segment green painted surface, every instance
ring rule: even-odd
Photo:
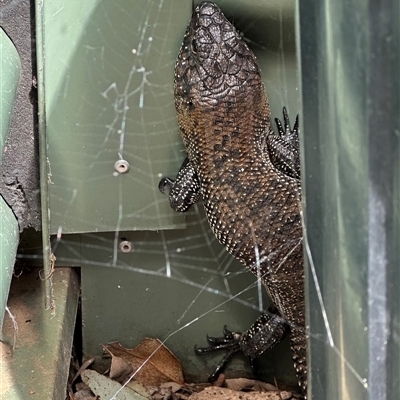
[[[4,149],[4,145],[8,131],[12,111],[17,91],[20,75],[21,66],[18,54],[14,46],[11,41],[2,29],[0,27],[0,164]]]
[[[59,241],[54,237],[53,246],[59,265],[81,266],[82,287],[83,349],[85,357],[96,357],[95,368],[104,371],[108,360],[101,360],[102,351],[100,344],[119,340],[124,346],[133,347],[145,336],[166,340],[166,344],[182,362],[185,375],[188,381],[204,381],[222,356],[221,352],[204,357],[196,356],[193,349],[195,344],[206,345],[206,334],[219,336],[225,323],[230,329],[245,330],[253,323],[263,309],[268,306],[265,290],[261,287],[263,302],[259,302],[258,287],[255,283],[255,277],[229,255],[217,241],[209,228],[204,213],[193,210],[187,214],[187,230],[172,230],[156,232],[121,232],[116,237],[114,233],[65,235]],[[261,366],[262,376],[269,382],[273,382],[274,376],[285,386],[297,386],[288,342],[286,341],[262,358]],[[244,357],[237,357],[232,363],[227,376],[251,376],[248,360]],[[123,253],[118,249],[122,241],[129,241],[133,247],[132,253]]]
[[[49,166],[52,174],[50,190],[51,229],[53,233],[61,229],[64,233],[92,231],[113,231],[117,228],[128,230],[170,228],[184,225],[184,218],[172,211],[157,187],[161,174],[177,171],[182,158],[174,112],[172,89],[173,66],[181,35],[174,35],[175,21],[185,20],[191,5],[187,0],[134,2],[118,0],[111,2],[98,1],[89,3],[73,0],[60,6],[59,2],[45,2],[43,10],[45,17],[45,83]],[[127,159],[131,168],[128,174],[119,175],[115,172],[114,165],[120,158]]]
[[[21,68],[19,56],[15,48],[10,40],[0,27],[0,165],[10,122],[19,81]],[[0,195],[0,327],[3,320],[15,259],[19,237],[19,233],[18,224],[13,213]]]
[[[191,12],[191,3],[187,0],[132,2],[126,0],[81,2],[74,0],[61,4],[54,1],[44,2],[43,9],[45,24],[44,50],[45,54],[45,83],[49,166],[51,174],[50,195],[51,231],[65,233],[184,228],[184,217],[171,211],[165,197],[156,189],[161,175],[175,175],[184,157],[176,120],[172,94],[174,64]],[[230,6],[222,0],[220,3],[247,37],[258,56],[271,101],[273,116],[280,116],[282,104],[288,106],[293,119],[299,108],[297,92],[293,26],[294,12],[292,2],[273,2],[267,6],[264,2],[236,2]],[[118,175],[113,166],[121,158],[127,160],[131,167],[129,173]]]
[[[12,211],[4,201],[0,195],[0,327],[2,323],[6,307],[10,284],[13,272],[15,260],[19,239],[19,228],[15,217]]]
[[[237,299],[233,295],[254,282],[254,276],[243,269],[217,242],[202,211],[193,211],[185,217],[170,210],[166,196],[158,193],[157,186],[161,175],[175,175],[184,156],[176,122],[172,91],[174,63],[191,13],[191,4],[188,0],[132,2],[119,0],[112,2],[93,1],[89,4],[71,1],[60,6],[58,2],[45,2],[43,9],[45,17],[45,78],[49,168],[51,173],[50,196],[51,231],[58,234],[52,245],[59,265],[82,266],[83,347],[85,356],[95,355],[100,366],[101,343],[117,340],[127,346],[135,346],[144,335],[166,339],[168,345],[182,361],[188,378],[195,380],[204,379],[221,355],[203,358],[194,356],[193,344],[205,344],[205,333],[219,335],[224,324],[235,329],[247,329],[259,314],[257,289],[243,292]],[[283,104],[288,106],[292,119],[299,110],[294,39],[294,4],[290,2],[220,2],[219,3],[247,38],[258,57],[269,96],[273,116],[280,116]],[[286,383],[295,381],[287,342],[265,357],[263,370],[270,381],[277,375]],[[130,162],[130,172],[116,176],[113,164],[121,157]],[[122,240],[132,241],[135,250],[127,255],[118,251]],[[248,369],[247,359],[237,359],[232,369],[240,374]]]
[[[254,283],[254,277],[228,255],[211,233],[203,212],[192,211],[185,217],[170,210],[167,198],[158,192],[157,185],[161,175],[175,175],[184,156],[176,122],[172,90],[174,65],[191,12],[191,2],[186,0],[135,2],[123,1],[82,3],[75,0],[67,3],[45,2],[43,9],[45,24],[44,32],[46,109],[49,166],[51,174],[50,199],[51,231],[59,234],[52,244],[59,265],[82,266],[83,348],[86,357],[95,355],[100,368],[101,343],[119,339],[125,346],[135,346],[144,335],[167,339],[167,344],[182,360],[187,378],[195,380],[204,379],[220,356],[200,358],[193,354],[193,345],[204,343],[206,333],[218,335],[225,323],[236,329],[247,329],[259,314],[257,289],[246,290],[236,298],[234,294]],[[220,5],[249,41],[257,55],[271,102],[272,116],[280,116],[282,106],[286,104],[293,119],[299,108],[294,43],[294,4],[290,2],[274,2],[219,1]],[[295,382],[288,346],[282,345],[264,359],[263,369],[271,381],[275,374],[287,382]],[[131,169],[128,174],[115,175],[114,164],[120,157],[130,162]],[[238,373],[248,370],[247,359],[237,359],[231,368]],[[127,255],[118,250],[122,240],[131,241],[135,250]]]
[[[54,310],[45,310],[43,304],[43,282],[39,276],[39,270],[25,271],[12,282],[8,304],[10,311],[15,318],[18,328],[17,333],[10,318],[6,316],[3,327],[3,341],[1,345],[1,374],[0,399],[9,400],[39,399],[46,400],[65,399],[72,344],[79,294],[80,290],[77,277],[73,270],[66,268],[60,268],[55,271],[52,277],[53,300]],[[15,350],[11,350],[15,340]]]
[[[303,130],[302,153],[303,216],[307,235],[304,239],[305,250],[307,324],[309,328],[309,399],[390,400],[400,398],[400,236],[400,134],[400,52],[400,2],[317,1],[299,2],[299,45],[301,68]]]

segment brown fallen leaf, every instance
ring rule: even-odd
[[[159,387],[152,395],[153,400],[170,400],[172,397],[172,390],[169,388],[163,388]]]
[[[274,391],[278,391],[278,388],[271,384],[256,380],[244,378],[237,378],[233,379],[225,379],[224,386],[230,389],[238,391],[244,391],[242,390],[253,391],[265,392]]]
[[[188,400],[287,400],[292,398],[292,393],[283,391],[281,392],[274,391],[272,392],[245,392],[235,391],[227,388],[213,387],[209,387],[201,392],[192,394]]]
[[[79,390],[81,391],[77,391],[74,395],[73,400],[96,400],[99,399],[95,396],[93,394],[90,390]]]
[[[224,386],[225,382],[225,380],[226,378],[224,373],[220,373],[216,381],[213,382],[212,386],[220,387]]]
[[[88,367],[88,366],[92,364],[94,360],[94,358],[89,358],[91,359],[86,360],[78,370],[72,380],[71,385],[73,385],[76,380],[80,375],[82,371],[86,370]]]
[[[78,382],[75,386],[76,392],[75,390],[74,397],[70,400],[96,400],[96,396],[94,394],[90,389],[90,387],[83,382]],[[84,368],[81,372],[83,372]]]
[[[182,368],[179,361],[168,348],[165,347],[159,339],[144,338],[139,345],[132,349],[124,348],[120,343],[115,342],[102,346],[112,357],[112,373],[120,379],[126,380],[130,377],[131,373],[127,376],[128,369],[125,363],[130,365],[134,373],[134,379],[146,386],[158,386],[163,383],[172,381],[182,385],[184,382]],[[122,360],[114,359],[116,357],[123,359]],[[117,363],[114,368],[113,363]]]
[[[112,355],[112,359],[109,373],[109,377],[114,380],[118,381],[119,383],[123,383],[127,381],[130,377],[134,371],[133,367],[122,357],[120,357]]]
[[[178,391],[183,389],[183,385],[175,382],[165,382],[160,385],[160,388],[168,388],[173,392],[178,392]]]
[[[208,387],[210,387],[210,383],[208,382],[206,383],[187,383],[185,386],[186,389],[191,393],[196,393],[201,391]]]
[[[168,382],[164,383],[158,387],[154,387],[151,389],[147,388],[151,394],[153,400],[187,400],[189,396],[188,389],[184,386],[181,385],[174,382]]]

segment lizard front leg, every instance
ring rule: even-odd
[[[285,106],[283,109],[283,124],[277,117],[275,120],[278,131],[278,135],[271,130],[266,139],[267,147],[270,158],[275,167],[285,174],[296,179],[300,179],[300,160],[299,137],[299,131],[298,116],[296,116],[295,123],[292,130],[286,108]]]
[[[186,157],[179,171],[175,180],[167,177],[160,180],[158,187],[163,194],[167,186],[170,189],[169,194],[169,200],[171,208],[175,211],[182,212],[186,211],[200,199],[200,183],[196,172],[189,161],[188,157]]]
[[[250,358],[251,364],[253,368],[253,361],[267,351],[271,349],[281,342],[285,336],[289,333],[289,326],[286,320],[282,318],[275,306],[271,305],[266,312],[263,313],[247,331],[243,333],[229,331],[225,326],[223,331],[224,337],[213,337],[207,336],[207,340],[210,344],[210,347],[200,348],[195,347],[196,354],[203,354],[218,350],[227,350],[226,354],[209,377],[209,381],[214,381],[227,365],[234,355],[241,351]]]

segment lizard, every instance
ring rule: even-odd
[[[253,360],[276,345],[288,334],[295,368],[300,387],[305,396],[307,389],[306,337],[305,324],[304,271],[302,240],[299,135],[298,117],[291,130],[287,110],[283,109],[283,126],[279,119],[275,119],[278,129],[277,135],[271,128],[271,116],[269,103],[256,57],[235,28],[228,20],[218,6],[210,2],[202,2],[195,8],[185,34],[175,67],[174,82],[174,94],[178,123],[187,154],[176,179],[162,178],[158,188],[163,192],[168,186],[170,206],[176,211],[184,212],[201,199],[212,231],[229,252],[261,280],[272,302],[270,306],[245,333],[231,332],[225,327],[221,338],[207,337],[210,347],[195,349],[199,355],[218,349],[227,349],[226,354],[208,380],[214,380],[234,355],[241,351]]]

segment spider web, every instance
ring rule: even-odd
[[[136,345],[143,336],[159,337],[182,360],[190,375],[204,377],[220,358],[220,354],[205,360],[193,355],[192,345],[203,343],[206,333],[217,336],[224,323],[236,330],[245,330],[269,303],[258,280],[227,253],[211,232],[201,204],[184,215],[175,214],[169,207],[168,200],[156,188],[161,177],[175,175],[185,156],[175,120],[172,88],[174,64],[191,9],[190,1],[151,0],[132,3],[121,0],[111,2],[91,0],[91,6],[67,24],[65,16],[73,4],[46,4],[47,23],[59,23],[59,37],[46,37],[46,49],[52,56],[46,68],[50,182],[50,212],[53,235],[52,247],[58,265],[82,266],[82,289],[84,350],[88,355],[99,354],[99,344],[119,339],[127,348]],[[290,1],[254,2],[253,6],[238,1],[234,6],[221,0],[218,5],[231,13],[234,22],[258,57],[271,105],[272,117],[281,116],[282,106],[286,106],[292,119],[300,109],[294,39],[294,4]],[[318,311],[323,317],[322,331],[312,335],[313,339],[326,343],[364,390],[368,387],[365,370],[357,366],[340,351],[331,328],[332,316],[326,311],[323,292],[307,240],[304,241],[310,265],[310,282],[318,294]],[[269,377],[285,375],[292,364],[287,344],[274,350],[264,360]],[[130,171],[122,175],[115,170],[115,162],[129,162]],[[238,358],[232,369],[246,370],[246,360]],[[76,44],[60,50],[60,39]],[[294,383],[293,373],[287,380]]]

